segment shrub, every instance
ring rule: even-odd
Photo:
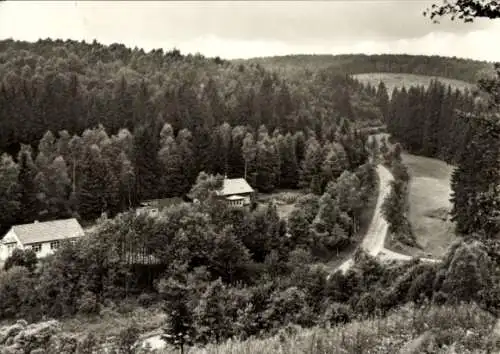
[[[17,318],[22,317],[32,319],[37,315],[36,306],[37,308],[36,294],[34,291],[36,282],[31,273],[24,267],[14,266],[7,271],[0,273],[0,319]]]
[[[82,296],[78,299],[78,312],[84,314],[94,314],[99,313],[100,306],[99,306],[96,295],[93,293],[89,291],[85,291]]]
[[[328,305],[322,317],[322,321],[323,325],[332,325],[343,324],[349,322],[353,317],[353,311],[348,305],[340,303],[335,302]]]
[[[119,352],[125,354],[133,354],[135,351],[134,347],[139,338],[139,330],[136,324],[133,323],[119,333],[117,340],[118,340],[118,344]]]
[[[98,345],[97,339],[93,333],[89,333],[78,343],[77,348],[77,353],[82,354],[93,354],[95,350],[95,349]]]
[[[35,271],[37,264],[37,259],[36,255],[34,251],[30,249],[24,250],[19,249],[15,248],[12,253],[6,260],[4,264],[4,270],[8,270],[14,266],[25,267],[31,272]]]
[[[152,293],[141,293],[138,298],[137,300],[139,304],[140,305],[144,307],[148,307],[156,303],[158,299],[158,297],[156,294]]]

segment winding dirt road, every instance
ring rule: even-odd
[[[385,199],[390,192],[391,188],[389,183],[394,179],[392,174],[387,168],[380,164],[376,168],[379,179],[379,192],[377,200],[376,207],[372,220],[360,247],[370,255],[378,258],[384,261],[394,260],[410,261],[413,257],[395,252],[384,248],[385,239],[388,232],[388,224],[382,213],[382,205]],[[354,263],[354,259],[351,257],[342,263],[335,271],[341,270],[344,274]],[[438,260],[426,258],[419,258],[423,261],[432,262],[438,262]]]

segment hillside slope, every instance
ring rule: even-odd
[[[276,336],[240,341],[235,339],[218,344],[211,344],[205,347],[195,347],[185,348],[185,353],[193,354],[258,353],[307,353],[311,354],[328,353],[418,353],[422,352],[443,353],[484,353],[491,349],[494,354],[499,349],[498,345],[500,337],[498,330],[500,322],[495,325],[495,318],[471,304],[452,306],[433,306],[428,308],[416,309],[410,305],[406,305],[392,312],[386,317],[376,317],[372,319],[329,326],[325,317],[325,326],[306,329],[292,325],[282,330]],[[107,352],[120,347],[120,352],[149,353],[178,353],[179,350],[163,343],[152,343],[148,334],[161,333],[161,330],[141,334],[142,330],[130,334],[129,338],[118,335],[119,344],[111,340],[96,346],[96,338],[100,333],[93,328],[86,328],[86,333],[69,329],[61,322],[53,320],[29,324],[22,319],[13,324],[0,326],[0,353],[32,352],[51,353],[83,353],[84,348],[91,352]],[[148,343],[150,350],[142,350]],[[75,352],[76,347],[81,349]]]
[[[441,82],[446,86],[450,86],[454,89],[458,89],[462,91],[467,90],[471,91],[475,89],[476,85],[465,81],[447,78],[440,76],[433,76],[401,73],[372,72],[374,73],[366,73],[353,75],[356,79],[365,84],[377,87],[380,82],[383,81],[390,95],[395,88],[401,89],[403,87],[408,88],[412,86],[422,86],[426,88],[429,86],[432,80],[437,80]]]
[[[234,353],[339,353],[401,353],[415,353],[423,352],[442,353],[471,353],[486,352],[486,348],[493,349],[491,333],[495,322],[493,318],[473,305],[463,305],[454,307],[434,307],[426,311],[414,310],[409,306],[402,307],[386,318],[379,318],[359,322],[355,321],[344,325],[339,325],[332,328],[316,328],[305,330],[293,327],[269,339],[250,340],[242,342],[238,341],[231,341],[218,345],[211,345],[202,349],[188,349],[189,354]],[[165,350],[161,353],[169,353],[174,351]],[[456,350],[451,352],[451,346]]]
[[[453,243],[456,239],[454,232],[454,224],[450,221],[448,213],[450,212],[452,206],[450,201],[451,193],[450,180],[453,167],[440,160],[408,154],[403,154],[403,162],[407,166],[412,177],[410,184],[409,198],[410,208],[409,216],[418,244],[422,246],[425,254],[430,254],[435,257],[440,257],[444,255],[449,245]]]
[[[494,72],[492,63],[452,57],[396,54],[367,55],[363,54],[348,54],[344,55],[295,55],[255,58],[243,60],[234,60],[233,62],[240,63],[249,62],[257,64],[269,69],[282,70],[304,69],[315,70],[328,68],[343,73],[355,74],[377,72],[402,73],[409,73],[421,75],[444,77],[474,83],[481,77]]]

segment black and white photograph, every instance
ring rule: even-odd
[[[0,0],[0,354],[500,354],[500,0],[163,1],[60,0],[56,1]]]

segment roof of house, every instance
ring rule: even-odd
[[[19,240],[23,245],[41,242],[47,242],[84,236],[84,232],[81,226],[75,218],[67,219],[42,222],[36,222],[28,224],[18,225],[13,226],[12,228]]]
[[[223,186],[222,190],[217,193],[222,196],[226,196],[238,194],[243,194],[250,193],[254,192],[253,188],[250,186],[244,178],[236,178],[232,179],[224,179]]]

